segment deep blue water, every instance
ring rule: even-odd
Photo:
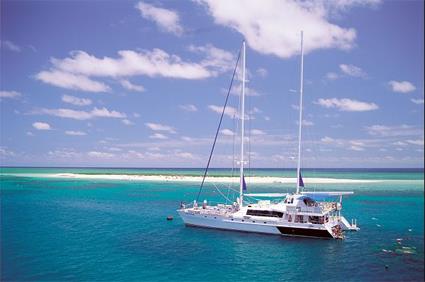
[[[180,200],[191,201],[196,195],[200,184],[109,181],[97,181],[0,176],[1,222],[1,281],[52,280],[105,281],[221,281],[225,280],[246,281],[424,281],[424,187],[415,172],[395,171],[404,180],[365,184],[314,185],[316,189],[352,189],[356,194],[345,199],[343,213],[349,219],[356,217],[361,228],[359,232],[348,233],[344,241],[284,237],[212,230],[185,227],[176,213]],[[207,186],[202,197],[215,200],[219,198],[211,186]],[[362,178],[361,172],[346,171],[343,177]],[[293,189],[290,187],[275,184],[268,187],[273,191]],[[253,192],[267,189],[263,186],[253,185],[248,188]],[[169,214],[175,216],[173,221],[165,220]],[[399,179],[393,175],[388,179]]]

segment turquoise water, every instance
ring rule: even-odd
[[[374,183],[313,185],[315,190],[353,190],[356,194],[344,200],[344,215],[349,219],[356,217],[361,228],[359,232],[348,233],[346,239],[342,241],[284,237],[191,228],[185,227],[176,213],[180,201],[192,201],[198,191],[199,183],[126,182],[120,181],[64,179],[7,176],[6,173],[54,173],[61,172],[135,174],[174,174],[199,175],[202,170],[138,169],[34,169],[2,168],[0,177],[1,217],[1,281],[51,280],[112,281],[193,281],[201,279],[215,281],[231,280],[244,281],[397,281],[404,280],[422,281],[424,277],[424,195],[423,170],[308,170],[303,173],[307,177],[328,177],[354,179],[370,179],[393,180]],[[293,186],[273,184],[269,185],[249,185],[249,192],[268,191],[291,191]],[[265,170],[253,170],[254,175],[291,176],[291,171]],[[201,199],[220,200],[212,185],[206,185]],[[228,170],[214,170],[213,175],[230,175]],[[174,221],[165,221],[168,215],[174,215]]]

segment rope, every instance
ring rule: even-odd
[[[208,172],[209,167],[212,157],[216,143],[219,132],[224,115],[225,111],[228,101],[233,83],[237,68],[240,57],[240,51],[239,51],[235,67],[229,87],[226,98],[220,118],[219,124],[217,128],[213,144],[210,153],[206,168],[203,177],[198,194],[197,195],[196,202],[197,200],[198,202],[201,191],[202,191],[206,176]]]

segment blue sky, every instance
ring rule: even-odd
[[[247,103],[248,158],[252,167],[295,167],[299,84],[299,32],[304,29],[305,57],[303,167],[423,167],[424,67],[424,1],[345,0],[341,1],[200,1],[1,1],[1,129],[0,160],[2,165],[51,166],[188,167],[201,167],[205,165],[238,52],[244,39],[247,43],[248,92]],[[218,167],[232,167],[237,128],[235,118],[239,105],[240,75],[238,75],[212,164]]]

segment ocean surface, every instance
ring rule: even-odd
[[[2,168],[0,172],[1,228],[1,281],[189,281],[424,281],[424,172],[420,169],[313,169],[303,171],[304,177],[380,180],[376,182],[356,184],[315,184],[305,190],[351,190],[356,193],[343,200],[343,214],[347,219],[356,218],[361,231],[346,233],[346,240],[310,239],[203,229],[184,226],[176,211],[181,201],[189,202],[196,198],[200,183],[186,183],[134,181],[90,180],[59,178],[45,178],[42,174],[61,173],[176,175],[202,175],[202,169],[130,169],[78,168]],[[290,192],[295,189],[292,184],[248,184],[248,192]],[[252,176],[271,176],[294,177],[294,170],[256,169],[250,172]],[[215,185],[227,193],[227,185],[210,184],[204,187],[200,198],[215,201],[222,199],[215,189]],[[228,176],[233,172],[225,169],[214,169],[209,175]],[[168,215],[175,217],[172,221],[165,220]]]

